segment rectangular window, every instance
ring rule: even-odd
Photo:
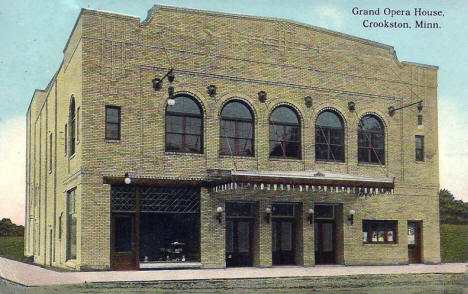
[[[75,189],[74,189],[67,192],[67,250],[67,260],[76,259],[77,253],[77,223],[76,208],[76,204]]]
[[[53,157],[52,158],[53,154],[53,142],[52,144],[53,134],[51,133],[49,133],[49,172],[51,172],[52,171]]]
[[[416,135],[415,138],[415,155],[416,161],[424,161],[424,136],[418,135]]]
[[[363,243],[378,244],[397,244],[397,221],[383,220],[363,220]]]
[[[121,130],[121,108],[118,106],[106,106],[105,121],[106,124],[105,129],[105,138],[111,140],[120,140]]]

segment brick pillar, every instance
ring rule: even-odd
[[[271,220],[268,224],[264,217],[265,215],[265,209],[272,206],[270,201],[259,201],[259,217],[258,221],[259,225],[259,242],[258,246],[259,254],[259,267],[272,267],[272,227]]]
[[[201,187],[201,214],[200,218],[201,228],[201,242],[200,246],[201,260],[203,268],[226,268],[225,257],[225,206],[223,201],[215,197],[208,192],[207,188]],[[222,214],[222,221],[220,224],[216,218],[216,208],[219,206],[223,207],[224,211]]]
[[[310,224],[309,220],[307,219],[309,215],[308,210],[313,207],[314,203],[311,201],[304,201],[302,207],[302,232],[303,238],[302,236],[303,258],[303,266],[315,266],[315,247],[314,223]]]

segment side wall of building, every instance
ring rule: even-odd
[[[77,268],[79,261],[79,253],[77,260],[68,260],[66,243],[68,231],[67,207],[67,192],[74,189],[76,194],[76,207],[80,208],[81,178],[81,129],[80,118],[81,106],[82,62],[81,21],[78,21],[64,52],[64,59],[59,69],[45,90],[35,92],[27,116],[27,200],[26,247],[26,255],[34,255],[34,261],[39,264],[70,268]],[[76,123],[75,132],[75,154],[70,154],[70,142],[69,115],[72,96],[75,102]],[[77,214],[77,226],[78,252],[80,251],[80,210]]]

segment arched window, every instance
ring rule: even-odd
[[[75,154],[76,132],[75,134],[76,126],[75,128],[76,123],[75,100],[73,95],[72,95],[70,100],[69,115],[69,151],[70,149],[69,156],[71,156]]]
[[[374,163],[385,164],[385,135],[384,128],[383,124],[380,119],[373,115],[366,115],[360,120],[358,132],[358,162],[367,162]]]
[[[174,98],[176,104],[172,105],[168,105],[166,111],[166,139],[165,150],[167,151],[193,153],[202,153],[203,147],[203,115],[200,105],[191,97],[187,95],[179,95]]]
[[[270,157],[297,158],[301,158],[300,125],[297,113],[289,107],[285,106],[279,106],[271,114],[269,123],[270,125]]]
[[[242,102],[238,101],[231,101],[225,105],[221,113],[220,147],[220,154],[233,155],[254,156],[254,131],[253,116],[250,108]]]
[[[315,134],[315,154],[316,160],[321,160],[344,161],[344,126],[341,117],[336,113],[332,111],[323,111],[318,117],[316,121]]]

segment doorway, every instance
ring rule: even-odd
[[[422,263],[422,222],[414,221],[408,221],[408,253],[409,263]]]
[[[272,220],[272,240],[273,262],[274,265],[295,265],[295,252],[294,248],[295,240],[295,221],[293,220],[282,219]]]
[[[297,265],[296,257],[297,225],[298,204],[292,203],[274,203],[272,206],[272,251],[273,265]]]
[[[315,218],[314,225],[315,264],[336,264],[336,252],[337,246],[335,214],[336,214],[336,205],[326,204],[315,204],[314,209]]]
[[[226,204],[226,267],[247,267],[253,265],[253,246],[254,224],[254,207],[253,203],[243,202],[230,202]]]
[[[134,270],[137,268],[136,259],[136,244],[135,240],[136,236],[135,229],[135,216],[132,214],[114,214],[112,217],[112,235],[111,266],[113,270]]]
[[[233,267],[252,266],[252,241],[253,222],[250,220],[243,220],[238,219],[234,220],[226,220],[226,266]]]
[[[335,225],[333,220],[316,220],[314,224],[315,234],[315,260],[316,264],[336,264],[335,253]]]

